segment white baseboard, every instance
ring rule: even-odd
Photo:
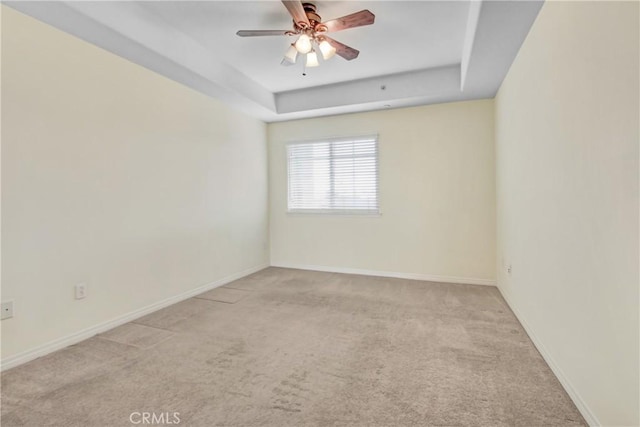
[[[31,349],[6,358],[0,361],[0,372],[12,368],[66,347],[77,343],[93,336],[134,320],[161,309],[217,287],[221,286],[261,270],[268,267],[270,265],[265,263],[225,277],[163,300],[144,307],[91,327],[49,342]]]
[[[505,289],[501,286],[497,286],[501,294],[514,314],[525,330],[531,340],[567,393],[590,427],[596,427],[602,425],[584,400],[573,386],[563,371],[553,358],[542,342],[534,332],[520,311],[509,296]]]
[[[407,273],[360,269],[311,265],[305,265],[285,263],[272,263],[271,266],[276,267],[297,269],[328,272],[363,275],[398,278],[426,281],[462,284],[483,285],[496,286],[496,281],[492,279],[486,279],[465,277],[445,276],[415,273]]]

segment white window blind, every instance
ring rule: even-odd
[[[363,213],[370,214],[379,212],[378,195],[378,157],[377,136],[332,139],[309,142],[291,143],[287,145],[288,185],[288,208],[289,212]]]

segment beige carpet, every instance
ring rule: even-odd
[[[157,420],[188,426],[567,426],[586,424],[495,288],[271,268],[208,292],[2,374],[2,426],[120,426],[143,425],[142,412],[153,413]]]

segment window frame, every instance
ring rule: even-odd
[[[376,132],[358,135],[309,139],[307,140],[296,140],[290,141],[285,144],[286,177],[287,187],[287,200],[286,213],[294,215],[319,215],[326,216],[330,215],[347,216],[365,216],[370,217],[381,216],[382,212],[381,208],[380,185],[380,159],[379,136]],[[375,140],[375,163],[376,167],[375,174],[375,191],[377,202],[377,207],[372,209],[344,208],[326,208],[322,209],[306,208],[290,208],[291,200],[290,147],[296,145],[300,145],[318,143],[334,143],[351,141],[365,138]]]

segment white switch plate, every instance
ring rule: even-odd
[[[14,314],[14,310],[13,306],[14,302],[13,300],[9,300],[1,303],[1,315],[0,320],[4,320],[10,318],[12,318]]]
[[[82,299],[86,298],[87,294],[87,286],[84,282],[75,286],[75,299]]]

